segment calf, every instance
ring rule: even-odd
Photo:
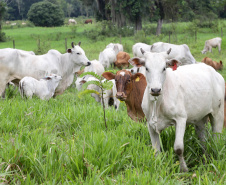
[[[221,45],[222,39],[219,37],[218,37],[205,41],[205,43],[203,51],[200,53],[205,54],[207,52],[212,52],[212,48],[214,48],[218,47],[219,54],[221,51]]]
[[[30,98],[34,95],[38,96],[40,99],[44,100],[48,100],[53,96],[58,85],[62,78],[63,77],[53,74],[51,75],[46,77],[42,79],[38,80],[32,77],[23,77],[19,83],[19,90],[22,97],[22,99],[24,95]]]
[[[115,66],[120,69],[122,69],[124,67],[129,67],[129,65],[130,65],[128,61],[130,58],[129,54],[125,52],[120,52],[118,53],[116,58],[117,58],[115,63],[114,61],[114,66]]]
[[[221,60],[218,64],[217,62],[212,60],[211,58],[206,57],[204,58],[203,58],[202,62],[212,67],[216,70],[222,70],[223,69],[223,65]]]
[[[133,75],[128,71],[124,69],[120,71],[118,71],[115,76],[113,73],[107,72],[103,73],[102,76],[109,80],[115,79],[116,86],[117,90],[116,97],[122,101],[125,101],[127,108],[127,112],[130,118],[134,120],[135,121],[142,121],[146,118],[142,110],[141,105],[145,88],[146,88],[147,82],[146,84],[146,79],[144,75],[140,73],[137,73]]]

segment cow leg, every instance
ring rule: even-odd
[[[206,150],[204,149],[206,149],[205,144],[206,132],[205,123],[207,123],[207,121],[208,117],[203,118],[201,121],[200,120],[197,124],[196,122],[195,129],[196,133],[199,139],[202,146],[202,150],[204,154]]]
[[[7,83],[1,82],[0,83],[0,94],[3,100],[5,98],[6,84]]]
[[[219,55],[221,52],[221,46],[219,44],[218,47]]]
[[[158,151],[156,152],[160,152],[160,144],[159,135],[152,127],[148,122],[148,128],[152,144],[152,147],[156,150]]]
[[[210,115],[210,123],[211,121],[212,129],[213,133],[221,133],[223,128],[224,120],[224,106],[222,105],[218,112],[216,114]]]
[[[184,150],[184,136],[186,125],[186,119],[182,118],[184,119],[178,119],[176,122],[176,134],[174,146],[174,150],[177,155],[178,155],[180,163],[180,167],[181,171],[186,172],[188,171],[188,169],[185,161],[184,158],[183,154]]]

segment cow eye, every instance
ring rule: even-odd
[[[130,78],[128,81],[127,79],[127,83],[130,83],[131,82]]]
[[[77,53],[77,55],[80,55],[80,53]]]
[[[166,69],[166,67],[164,67],[163,71],[167,70]]]
[[[146,69],[147,73],[149,71],[147,67]]]

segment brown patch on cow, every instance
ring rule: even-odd
[[[129,61],[130,64],[134,66],[139,67],[144,66],[145,62],[144,59],[135,57],[133,59],[132,57]]]
[[[206,57],[204,58],[203,58],[202,62],[212,67],[216,70],[222,70],[223,68],[223,64],[221,60],[219,63],[215,61],[214,61],[210,58]]]
[[[109,72],[105,72],[101,75],[108,80],[110,80],[115,79],[115,75],[113,73]]]
[[[91,23],[92,25],[92,19],[88,19],[87,21],[86,19],[84,23],[86,24]]]
[[[129,62],[130,57],[128,53],[124,52],[122,52],[120,51],[117,55],[117,59],[115,63],[114,61],[114,66],[115,66],[120,69],[125,68],[123,67],[127,67],[128,68],[130,64],[129,64],[128,60]]]
[[[80,70],[74,74],[76,74],[76,76],[80,76],[83,72],[84,74],[84,69]]]

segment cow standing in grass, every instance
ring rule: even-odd
[[[219,37],[217,37],[206,41],[205,42],[205,43],[203,51],[200,53],[204,54],[208,52],[211,52],[212,54],[212,48],[214,48],[218,47],[219,54],[221,51],[221,47],[222,39]]]

